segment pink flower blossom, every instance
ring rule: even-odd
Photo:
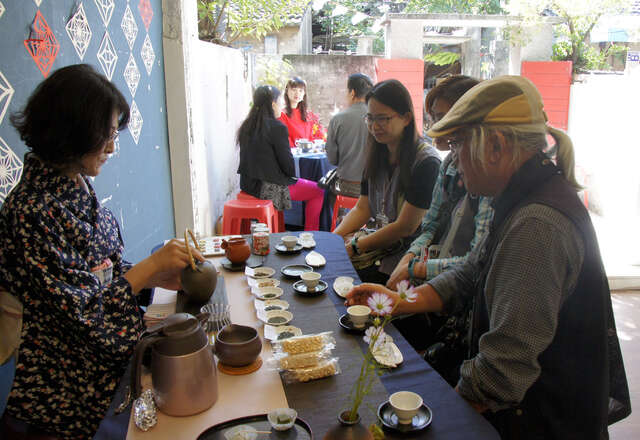
[[[367,302],[369,307],[376,313],[380,315],[383,315],[391,313],[393,305],[391,298],[386,295],[382,293],[374,292],[370,297]]]
[[[418,296],[413,286],[406,280],[402,280],[397,286],[397,290],[399,295],[401,299],[405,300],[408,302],[415,302]]]

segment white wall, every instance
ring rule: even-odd
[[[251,98],[250,78],[244,74],[245,60],[241,51],[203,42],[198,39],[196,2],[163,0],[163,38],[167,103],[167,113],[171,159],[171,171],[177,236],[182,236],[185,228],[191,228],[196,234],[211,235],[215,232],[215,222],[222,213],[224,203],[235,196],[238,190],[237,164],[238,156],[234,140],[235,132],[246,115]]]
[[[608,267],[616,262],[629,264],[640,263],[640,155],[640,141],[638,137],[638,103],[640,99],[640,82],[637,78],[615,75],[587,75],[582,83],[575,82],[571,88],[568,131],[573,141],[576,154],[577,172],[586,176],[587,193],[590,209],[600,215],[605,227],[599,230],[599,240]],[[601,230],[607,237],[600,235]]]
[[[198,204],[203,207],[197,220],[199,229],[211,235],[216,219],[222,215],[223,206],[226,201],[234,198],[239,190],[239,177],[237,171],[239,156],[235,141],[235,136],[237,129],[248,113],[252,93],[249,72],[246,81],[244,71],[245,61],[242,51],[199,41],[194,46],[193,66],[195,83],[193,90],[194,123],[201,131],[203,143],[193,164],[197,171],[197,190]]]

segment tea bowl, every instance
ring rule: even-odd
[[[258,334],[257,330],[252,327],[235,324],[228,324],[217,334],[214,351],[220,362],[228,366],[237,367],[251,364],[257,359],[262,349],[262,342]]]
[[[286,247],[286,248],[290,250],[295,248],[295,247],[298,242],[298,238],[295,236],[284,236],[280,239]]]

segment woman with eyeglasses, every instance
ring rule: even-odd
[[[0,284],[23,304],[23,324],[14,382],[0,428],[0,438],[91,438],[107,410],[144,326],[138,305],[145,305],[143,288],[159,286],[174,290],[180,289],[179,273],[190,261],[183,242],[173,240],[134,266],[123,259],[123,241],[116,217],[100,203],[91,183],[114,151],[114,140],[120,130],[126,128],[130,112],[127,102],[114,85],[88,65],[73,65],[57,70],[38,86],[22,111],[11,115],[11,121],[28,148],[20,180],[7,197],[0,211]],[[204,259],[197,250],[191,249],[200,261]]]
[[[314,231],[319,229],[319,220],[324,198],[324,192],[315,182],[295,177],[294,161],[288,142],[289,135],[286,126],[277,119],[282,110],[282,96],[277,88],[265,85],[257,88],[253,95],[253,106],[237,132],[237,140],[240,150],[240,161],[238,171],[241,190],[259,199],[271,200],[277,210],[290,209],[292,200],[305,202],[305,230]]]
[[[355,207],[347,215],[334,232],[343,237],[346,249],[361,279],[367,282],[386,283],[391,273],[409,245],[418,234],[421,221],[431,202],[431,195],[441,161],[435,148],[424,143],[419,136],[416,128],[413,105],[408,91],[398,80],[386,80],[375,85],[366,97],[367,111],[365,119],[369,132],[367,143],[368,155],[361,186],[361,194]],[[360,230],[365,223],[368,228]]]
[[[296,147],[296,141],[300,139],[305,139],[311,141],[318,139],[321,140],[326,140],[326,132],[323,126],[320,124],[318,116],[308,109],[307,88],[306,82],[302,79],[298,77],[293,77],[286,84],[284,95],[285,106],[284,110],[278,118],[287,127],[289,136],[289,143],[291,148]]]

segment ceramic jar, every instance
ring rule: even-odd
[[[241,264],[245,262],[249,257],[251,253],[251,249],[245,239],[241,237],[236,238],[232,238],[228,240],[223,240],[221,246],[225,250],[225,254],[228,259],[234,264]]]

